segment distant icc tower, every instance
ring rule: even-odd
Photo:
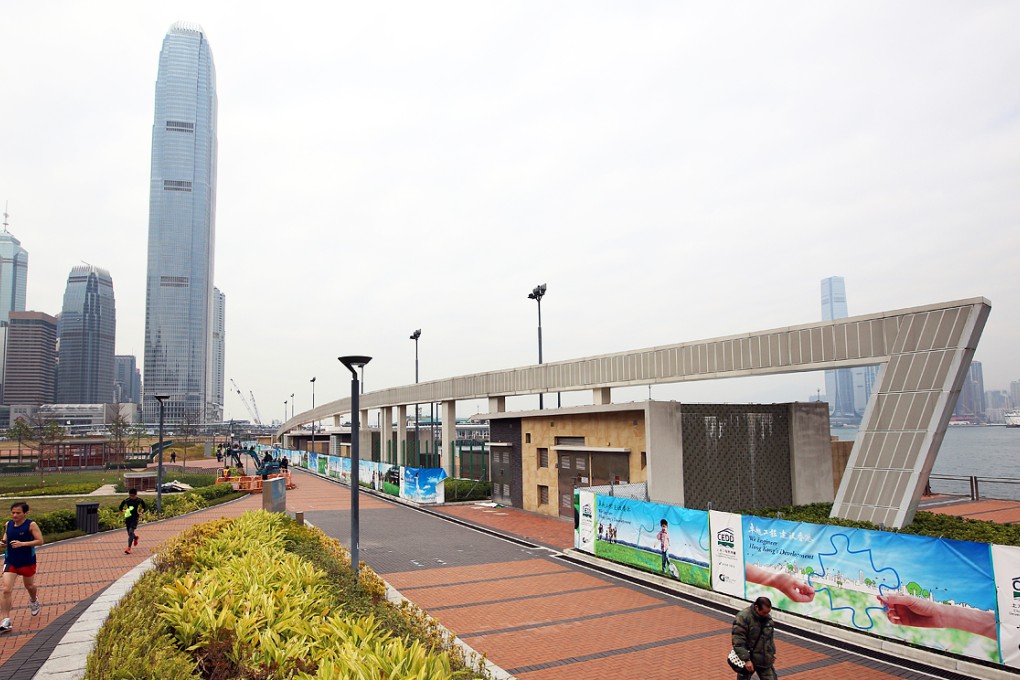
[[[217,170],[217,103],[215,69],[209,44],[201,26],[180,22],[172,25],[163,41],[156,84],[151,166],[143,388],[143,412],[146,423],[158,422],[158,405],[154,395],[167,395],[165,415],[167,424],[215,422],[222,420],[222,400],[214,396],[222,393],[222,384],[216,389],[213,363],[215,214]]]
[[[70,272],[65,291],[59,327],[59,344],[56,401],[61,404],[106,404],[114,401],[116,312],[112,278],[106,270],[89,265],[77,265]]]

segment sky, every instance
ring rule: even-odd
[[[349,376],[338,355],[367,354],[366,392],[415,382],[413,331],[418,328],[421,381],[537,363],[537,307],[526,295],[540,282],[549,286],[542,304],[543,356],[547,362],[819,321],[821,279],[844,276],[851,316],[979,296],[990,299],[992,311],[975,356],[983,364],[986,389],[1004,389],[1020,376],[1020,88],[1019,4],[1014,1],[752,2],[437,2],[337,3],[65,1],[6,3],[0,11],[0,200],[7,205],[9,229],[29,252],[28,309],[57,314],[70,269],[83,261],[111,271],[117,303],[117,353],[143,356],[149,179],[155,81],[162,38],[176,20],[203,26],[215,57],[219,105],[215,283],[226,294],[226,417],[249,417],[229,380],[255,399],[263,421],[283,418],[285,400],[299,412],[310,409],[314,376],[317,405],[349,395]],[[825,388],[822,373],[653,387],[653,398],[724,402],[805,400]],[[614,389],[614,401],[645,399],[648,388]],[[532,408],[538,399],[521,396],[507,408]],[[461,404],[458,415],[471,415],[486,405]],[[590,394],[573,394],[564,403],[590,403]]]

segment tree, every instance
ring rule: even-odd
[[[30,425],[20,415],[15,421],[15,423],[5,431],[5,436],[9,439],[16,439],[18,442],[18,462],[22,463],[22,446],[25,441],[34,441],[34,431]]]
[[[46,446],[51,445],[55,447],[55,460],[59,468],[60,467],[58,455],[59,453],[59,444],[64,441],[67,435],[67,430],[54,420],[49,420],[42,424],[39,428],[38,440],[40,445],[40,455],[45,450]]]
[[[114,449],[116,453],[121,454],[122,459],[125,452],[125,446],[124,439],[131,425],[127,419],[120,413],[119,405],[118,405],[116,414],[106,426],[107,430],[113,438],[115,443]]]
[[[183,465],[186,469],[187,454],[193,440],[197,437],[200,428],[201,418],[198,409],[185,409],[182,419],[178,427],[178,431],[183,441],[184,445]]]

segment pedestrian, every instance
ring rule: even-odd
[[[287,473],[289,468],[289,459],[285,456],[281,456],[280,463],[280,468],[282,473]]]
[[[774,624],[770,614],[773,605],[768,597],[758,597],[752,605],[740,611],[734,619],[732,630],[732,642],[733,650],[744,664],[745,671],[736,673],[738,680],[749,680],[755,672],[761,680],[776,680],[777,676],[774,666],[776,651],[774,640]]]
[[[668,521],[664,518],[660,520],[660,530],[656,536],[656,540],[660,543],[661,560],[662,573],[669,574],[669,563],[668,554],[670,543],[668,528]]]
[[[175,464],[177,455],[175,450],[172,450],[170,454],[171,462],[173,464]]]
[[[16,502],[11,505],[11,519],[7,523],[1,541],[5,549],[5,560],[0,601],[0,633],[9,633],[13,627],[10,617],[13,590],[18,576],[22,577],[24,585],[30,597],[29,605],[32,616],[37,616],[41,608],[34,581],[37,565],[35,548],[44,544],[43,537],[37,524],[27,517],[29,506],[26,502]]]
[[[141,514],[147,511],[147,506],[144,500],[138,497],[136,488],[129,489],[129,496],[121,502],[119,508],[124,514],[126,528],[128,536],[128,544],[124,554],[132,554],[132,547],[137,546],[139,539],[136,531],[140,518]]]

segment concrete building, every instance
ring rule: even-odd
[[[214,262],[217,165],[217,102],[215,69],[209,43],[200,26],[178,22],[169,29],[161,48],[155,92],[155,107],[152,140],[144,358],[145,422],[157,422],[160,407],[152,395],[171,395],[165,406],[165,419],[168,424],[222,420],[222,409],[213,404],[211,382],[214,305]]]
[[[732,511],[769,506],[832,501],[834,494],[827,404],[818,402],[781,404],[689,404],[650,401],[621,404],[608,404],[535,411],[491,413],[476,417],[490,421],[491,476],[495,501],[543,514],[573,517],[573,487],[646,483],[649,500],[692,507]]]
[[[9,405],[39,405],[53,402],[55,395],[56,345],[56,317],[41,312],[24,311],[10,313],[4,382],[4,404]],[[15,417],[12,409],[11,417]]]

